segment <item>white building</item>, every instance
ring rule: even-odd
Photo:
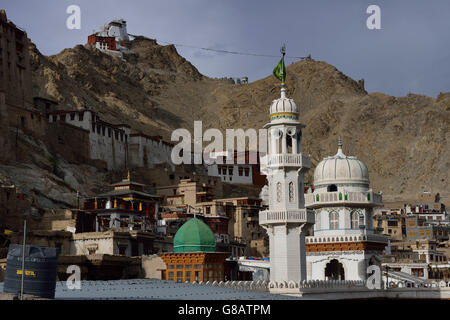
[[[388,237],[375,234],[372,222],[373,208],[382,205],[382,195],[370,189],[368,170],[364,163],[352,156],[346,156],[342,150],[342,144],[339,139],[337,154],[323,159],[317,166],[314,173],[314,192],[305,195],[306,208],[314,209],[315,215],[314,235],[306,238],[306,244],[308,272],[308,280],[365,280],[367,276],[367,267],[372,264],[381,265],[382,253],[388,242]]]
[[[236,183],[241,184],[254,184],[253,170],[252,165],[248,163],[237,163],[234,161],[230,164],[226,164],[226,158],[233,152],[225,151],[219,152],[210,152],[207,157],[208,161],[205,161],[205,165],[208,176],[218,177],[224,182]]]
[[[101,120],[95,112],[90,110],[83,110],[79,111],[60,111],[48,112],[48,119],[49,123],[61,121],[87,131],[89,139],[89,159],[102,160],[106,162],[108,170],[113,170],[122,169],[126,167],[142,167],[151,168],[156,164],[166,163],[171,164],[171,154],[173,145],[162,140],[162,137],[156,137],[150,136],[140,133],[131,133],[131,129],[129,125],[123,124],[114,125]]]
[[[298,282],[306,279],[305,237],[304,226],[314,224],[314,214],[312,210],[305,209],[304,200],[304,186],[303,175],[310,167],[310,160],[308,156],[302,154],[302,146],[301,141],[303,125],[299,122],[299,109],[293,100],[286,98],[284,85],[282,83],[281,98],[274,100],[270,107],[270,122],[264,126],[268,129],[269,143],[268,155],[261,157],[261,171],[267,174],[268,186],[268,199],[269,209],[259,213],[259,223],[266,229],[269,236],[270,262],[270,281],[291,281]]]

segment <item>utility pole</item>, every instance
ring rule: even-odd
[[[25,265],[25,257],[26,239],[26,218],[24,221],[24,236],[23,240],[22,257],[22,264],[21,283],[21,287],[20,296],[20,300],[23,300],[24,288],[24,283]]]

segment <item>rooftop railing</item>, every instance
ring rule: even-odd
[[[317,207],[326,204],[368,204],[372,206],[382,206],[382,195],[372,191],[364,192],[351,192],[339,191],[337,192],[330,192],[316,193],[316,192],[304,195],[305,201],[305,205],[308,207]]]

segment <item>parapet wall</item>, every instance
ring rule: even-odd
[[[432,281],[428,283],[422,283],[418,285],[413,283],[397,283],[386,289],[369,289],[366,284],[366,281],[353,281],[347,280],[337,281],[323,281],[314,280],[297,282],[254,281],[198,282],[198,285],[216,286],[220,287],[231,288],[238,290],[247,290],[265,292],[269,292],[273,294],[278,294],[299,297],[319,299],[377,299],[381,298],[414,299],[450,299],[450,281]]]

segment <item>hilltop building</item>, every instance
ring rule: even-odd
[[[104,25],[99,31],[95,31],[90,35],[88,37],[88,44],[94,44],[96,48],[106,53],[117,56],[122,58],[122,52],[130,52],[130,50],[125,47],[120,45],[120,41],[127,41],[129,40],[126,21],[122,19],[116,19],[118,20],[113,20],[107,24]]]
[[[307,208],[314,209],[315,213],[314,235],[306,238],[306,245],[308,269],[308,279],[315,280],[363,280],[367,278],[366,271],[368,266],[374,264],[381,266],[383,249],[388,245],[388,238],[381,235],[375,234],[373,224],[373,208],[382,205],[382,195],[371,190],[367,166],[355,157],[345,155],[342,150],[342,143],[339,138],[337,155],[325,158],[317,165],[314,174],[314,192],[304,195]]]
[[[132,133],[130,125],[124,124],[111,124],[101,119],[96,112],[89,110],[53,110],[46,113],[49,125],[53,130],[55,141],[50,139],[54,147],[60,151],[61,145],[79,146],[77,156],[85,159],[100,160],[105,162],[108,170],[138,167],[151,168],[158,164],[164,163],[171,164],[171,155],[173,144],[163,140],[161,136],[149,136],[142,133]],[[67,151],[67,157],[73,157]],[[70,135],[66,134],[68,132],[72,133]]]

